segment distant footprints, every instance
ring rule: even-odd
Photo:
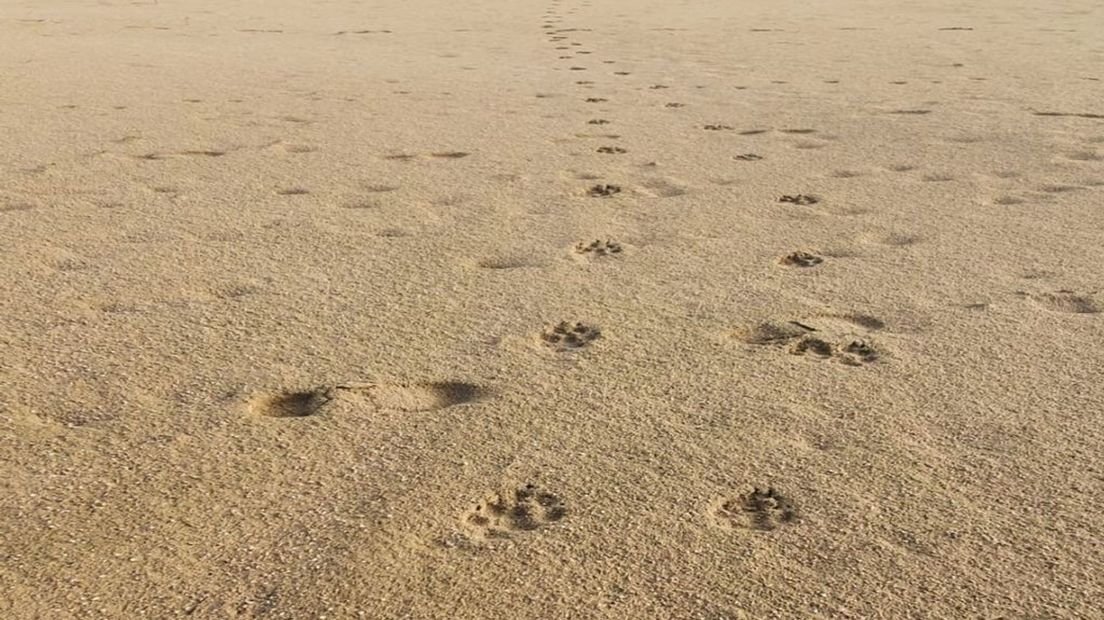
[[[568,515],[567,507],[559,496],[532,484],[527,484],[511,493],[490,493],[471,509],[462,515],[461,526],[469,536],[477,541],[506,538],[519,534],[538,530],[560,521]]]
[[[733,497],[720,498],[714,501],[709,514],[715,525],[728,530],[772,531],[784,525],[791,524],[798,520],[798,512],[791,500],[773,487],[760,488],[756,486],[746,488]]]

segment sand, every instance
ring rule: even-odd
[[[666,2],[657,0],[149,1],[7,0],[0,9],[0,579],[0,616],[13,619],[114,618],[1100,618],[1104,592],[1104,312],[1104,11],[1090,0]]]

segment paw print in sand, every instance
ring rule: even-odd
[[[779,262],[784,265],[788,266],[805,267],[813,267],[823,262],[823,258],[813,254],[801,251],[792,253],[781,258]]]
[[[585,347],[600,337],[600,332],[597,328],[580,323],[562,321],[558,323],[547,325],[539,337],[545,344],[556,350],[562,351],[578,349]]]
[[[718,500],[714,504],[711,516],[716,524],[726,529],[747,529],[763,531],[771,531],[782,525],[797,521],[797,511],[791,501],[772,487],[761,488],[757,487],[749,487],[737,496]]]
[[[858,366],[878,360],[878,354],[872,345],[863,340],[852,340],[846,344],[834,344],[816,337],[806,335],[797,340],[791,347],[790,352],[795,355],[804,355],[809,354],[824,358],[830,358],[834,357],[844,364],[851,366]]]
[[[532,484],[527,484],[510,494],[491,493],[463,516],[461,524],[473,539],[509,538],[515,534],[534,531],[561,520],[567,515],[567,510],[561,498]]]
[[[591,197],[609,197],[619,193],[623,190],[618,185],[604,184],[593,185],[587,192],[587,195]]]
[[[602,241],[596,240],[589,243],[583,242],[577,243],[574,249],[575,253],[585,256],[594,257],[602,257],[620,254],[623,250],[622,246],[618,243],[611,240]]]

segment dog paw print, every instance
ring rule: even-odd
[[[878,354],[873,345],[864,340],[852,340],[844,344],[836,344],[811,335],[805,335],[796,341],[791,347],[790,352],[795,355],[811,355],[822,358],[835,358],[846,365],[858,366],[878,360]]]
[[[481,539],[509,538],[519,533],[532,532],[564,519],[567,514],[567,510],[561,498],[532,484],[527,484],[510,494],[492,493],[487,496],[473,508],[465,513],[462,519],[462,526],[472,538]]]
[[[810,253],[800,252],[794,252],[783,257],[779,261],[782,265],[800,267],[812,267],[822,263],[825,260],[821,257]]]
[[[622,190],[620,186],[608,184],[599,184],[593,186],[587,191],[587,195],[591,197],[611,197],[621,192]]]
[[[561,351],[580,349],[587,346],[600,337],[600,332],[598,328],[581,323],[562,321],[558,323],[547,325],[539,337],[548,346],[556,350]]]
[[[790,352],[795,355],[804,355],[809,354],[824,358],[828,358],[832,356],[834,352],[834,346],[829,342],[817,337],[809,336],[803,336],[794,343],[790,348]]]
[[[798,516],[796,508],[790,500],[773,487],[752,487],[734,497],[721,499],[715,502],[712,515],[716,524],[727,529],[746,529],[762,531],[770,531],[782,526],[797,521]]]
[[[623,249],[619,243],[609,240],[604,241],[596,240],[589,243],[583,242],[579,242],[574,249],[575,253],[585,256],[598,257],[602,257],[616,255],[622,253]]]
[[[787,203],[804,206],[816,204],[821,201],[818,198],[812,195],[799,194],[795,195],[784,195],[779,198],[779,203]]]
[[[878,353],[871,344],[863,340],[854,340],[840,348],[837,354],[841,362],[850,365],[856,366],[875,361],[878,357]]]

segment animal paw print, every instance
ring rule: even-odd
[[[796,509],[792,502],[772,487],[765,488],[753,487],[735,497],[717,501],[712,515],[717,524],[729,529],[747,529],[763,531],[771,531],[783,525],[795,522],[798,517]]]
[[[680,108],[685,107],[685,104],[677,102],[670,102],[665,104],[665,107],[670,108]]]
[[[610,240],[602,241],[596,240],[589,243],[579,242],[575,247],[575,252],[585,256],[602,257],[619,254],[624,250],[620,244]]]
[[[518,533],[535,531],[563,519],[567,514],[567,510],[562,500],[556,495],[545,491],[532,484],[527,484],[510,494],[492,493],[463,516],[462,524],[471,536],[478,539],[507,538]]]
[[[608,101],[608,99],[599,97],[590,97],[585,99],[585,102],[590,103],[599,103]]]
[[[597,149],[597,153],[608,154],[623,154],[628,152],[627,150],[621,147],[611,146],[602,146]]]
[[[806,335],[797,340],[789,351],[795,355],[803,355],[810,354],[822,358],[830,358],[834,357],[844,364],[852,366],[858,366],[875,361],[878,357],[878,353],[871,344],[863,340],[853,340],[843,345],[837,345],[817,337]]]
[[[734,156],[734,159],[741,161],[758,161],[763,159],[763,157],[753,153],[747,153]]]
[[[885,328],[885,323],[875,317],[859,314],[823,314],[803,322],[791,320],[783,323],[771,322],[763,323],[736,331],[734,335],[746,343],[759,346],[788,345],[789,352],[796,356],[807,356],[824,359],[834,359],[848,366],[859,366],[876,361],[881,357],[881,352],[866,338],[870,333]]]
[[[541,339],[545,344],[554,349],[560,351],[579,349],[588,345],[600,337],[600,332],[597,328],[580,323],[562,321],[556,324],[547,325],[541,335]]]
[[[846,364],[856,366],[875,361],[878,356],[877,352],[870,344],[863,340],[854,340],[842,347],[839,352],[839,357],[840,361]]]
[[[799,194],[795,195],[784,195],[779,198],[779,203],[787,203],[804,206],[816,204],[820,201],[817,197],[809,195]]]
[[[708,124],[703,126],[703,129],[713,131],[729,130],[733,130],[734,128],[730,126],[721,124]]]
[[[592,119],[587,122],[587,124],[594,125],[606,125],[610,123],[610,121],[603,119]]]
[[[591,197],[609,197],[620,193],[622,190],[620,186],[608,184],[600,184],[593,186],[587,191],[587,195]]]
[[[795,252],[781,258],[780,263],[787,266],[806,267],[812,267],[822,263],[824,259],[822,257],[806,252]]]
[[[810,354],[825,358],[831,357],[834,352],[834,348],[832,344],[820,338],[809,336],[804,336],[791,346],[790,352],[795,355],[803,355]]]

